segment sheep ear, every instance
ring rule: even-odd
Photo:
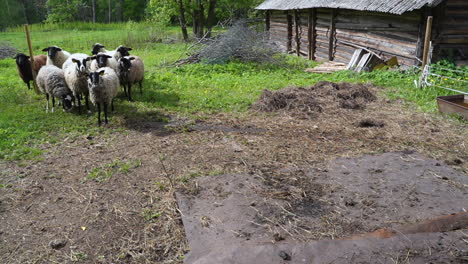
[[[92,57],[88,57],[84,60],[87,61],[93,60],[92,59]]]
[[[96,56],[91,56],[93,57],[87,57],[91,60],[95,60],[96,58]]]
[[[105,71],[106,70],[102,70],[99,72],[99,75],[102,75],[100,76],[104,75]]]
[[[128,51],[131,51],[133,49],[131,48],[127,48]]]
[[[30,56],[26,56],[27,59],[30,59]]]
[[[41,51],[45,52],[48,52],[50,48],[51,47],[46,47],[48,48],[45,48]]]
[[[112,58],[112,56],[108,55],[105,56],[108,58]]]
[[[62,49],[61,48],[57,48],[57,51],[62,51]]]
[[[130,57],[129,60],[132,61],[130,60],[135,60],[135,57]]]
[[[17,54],[12,58],[16,60],[18,58],[18,54]]]
[[[78,63],[79,61],[79,60],[72,58],[72,62],[74,63]]]

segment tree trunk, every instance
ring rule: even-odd
[[[123,22],[124,20],[124,13],[123,15],[124,11],[123,13],[124,7],[124,0],[119,0],[120,2],[120,11],[119,9],[120,15],[120,21]]]
[[[215,11],[217,0],[210,0],[209,2],[209,6],[207,20],[207,25],[206,23],[207,31],[207,36],[208,38],[211,37],[212,28],[213,28],[215,22],[215,18],[216,14]]]
[[[198,21],[198,16],[199,18],[198,12],[199,14],[198,6],[196,2],[198,0],[194,0],[195,3],[193,3],[193,10],[192,14],[193,20],[192,18],[193,24],[193,32],[195,36],[198,36],[198,28],[199,30]]]
[[[96,23],[96,0],[92,0],[92,22],[95,23]]]
[[[111,23],[111,2],[112,1],[108,0],[108,23]]]
[[[11,17],[9,3],[8,1],[10,0],[5,0],[6,5],[7,9],[7,13],[9,17]]]
[[[185,41],[187,42],[189,40],[188,35],[187,29],[186,26],[185,9],[183,2],[183,0],[177,0],[179,6],[179,10],[180,14],[179,19],[182,32],[184,40]]]
[[[30,21],[28,17],[26,7],[25,0],[22,0],[21,3],[21,5],[25,21],[26,24],[30,24]]]
[[[203,38],[204,36],[204,8],[202,0],[197,0],[197,5],[198,13],[197,20],[198,27],[196,36],[198,37],[196,38]]]

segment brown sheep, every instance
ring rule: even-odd
[[[22,53],[18,53],[14,58],[16,61],[19,76],[20,76],[23,81],[27,84],[29,90],[30,89],[31,89],[30,85],[30,81],[32,81],[33,77],[31,69],[30,57]],[[38,56],[34,56],[34,64],[33,68],[36,76],[39,71],[41,67],[45,65],[47,60],[47,56],[43,55],[36,55]]]

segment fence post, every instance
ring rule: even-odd
[[[430,41],[431,41],[432,29],[433,16],[429,16],[427,19],[427,23],[426,30],[424,48],[423,58],[422,65],[422,70],[424,70],[428,60],[429,51]]]
[[[41,94],[38,88],[36,81],[36,74],[34,70],[34,57],[31,40],[29,24],[25,24],[24,26],[25,28],[27,41],[29,50],[30,58],[31,69],[33,78],[33,84],[34,90],[36,93],[37,94]]]

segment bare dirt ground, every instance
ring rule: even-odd
[[[414,151],[453,168],[464,175],[468,174],[468,154],[466,150],[468,135],[467,125],[438,116],[417,112],[410,106],[399,101],[391,101],[379,96],[375,100],[366,102],[365,107],[332,107],[343,104],[340,99],[328,102],[318,114],[300,116],[283,113],[267,113],[251,111],[244,114],[223,114],[200,116],[199,120],[189,121],[173,115],[170,124],[161,123],[159,112],[141,119],[112,118],[114,132],[107,135],[68,137],[58,144],[44,146],[46,153],[41,161],[29,162],[0,162],[0,178],[5,188],[0,188],[0,263],[178,263],[183,261],[183,255],[189,251],[174,194],[175,190],[187,193],[196,192],[196,180],[198,176],[231,174],[260,175],[273,186],[280,187],[286,173],[278,173],[285,168],[294,170],[306,167],[324,171],[335,158],[357,157],[368,154],[402,151]],[[275,194],[277,198],[294,199],[294,192]],[[320,238],[335,238],[326,233]],[[379,89],[371,87],[371,91],[376,95]],[[299,183],[297,195],[302,191]],[[126,130],[116,129],[124,125]]]

